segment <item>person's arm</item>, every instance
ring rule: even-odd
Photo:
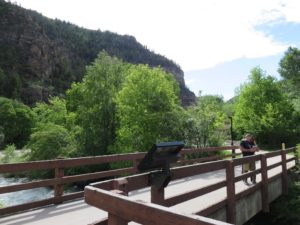
[[[245,152],[255,152],[255,149],[253,148],[249,149],[245,148],[241,145],[240,144],[240,149],[242,153]]]
[[[254,152],[257,150],[254,148],[248,149],[243,146],[243,143],[240,144],[240,149],[242,153],[245,152]]]

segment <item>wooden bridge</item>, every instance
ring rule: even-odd
[[[281,195],[287,193],[288,170],[294,166],[297,159],[294,154],[297,148],[292,148],[265,153],[250,157],[231,159],[239,154],[214,154],[222,150],[235,150],[239,146],[227,146],[223,147],[196,149],[182,149],[182,158],[173,170],[173,179],[167,188],[159,190],[154,186],[150,187],[148,181],[149,173],[137,174],[137,165],[146,153],[138,153],[70,159],[64,159],[13,164],[0,164],[0,173],[14,173],[22,171],[54,169],[55,173],[55,178],[0,187],[0,194],[8,193],[40,187],[54,187],[54,196],[43,200],[7,207],[0,209],[0,224],[14,225],[23,224],[97,224],[122,225],[132,221],[141,224],[158,224],[162,225],[175,224],[227,224],[242,224],[261,211],[269,212],[269,203]],[[63,175],[66,169],[81,166],[97,164],[121,162],[131,162],[130,166],[126,168],[69,176]],[[64,185],[68,183],[108,178],[119,177],[114,179],[92,184],[86,186],[84,191],[68,194],[64,193]],[[241,175],[241,164],[256,161],[257,170]],[[257,184],[249,186],[244,185],[242,179],[257,174]],[[209,156],[199,158],[203,153]]]

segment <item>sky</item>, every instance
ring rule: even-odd
[[[138,41],[152,50],[171,59],[180,65],[184,72],[187,86],[196,94],[216,94],[224,96],[225,100],[229,99],[234,96],[235,91],[242,83],[246,82],[251,69],[256,66],[260,66],[267,73],[280,79],[277,70],[279,61],[289,46],[300,47],[300,0],[294,0],[166,0],[63,0],[13,0],[23,7],[35,10],[50,18],[56,18],[73,23],[85,28],[92,29],[108,30],[113,32],[135,36]]]

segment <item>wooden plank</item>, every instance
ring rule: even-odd
[[[89,204],[103,210],[118,216],[128,221],[134,221],[138,223],[144,224],[159,225],[197,225],[224,225],[228,223],[226,223],[203,217],[194,215],[184,215],[176,212],[172,209],[154,204],[150,203],[137,202],[128,198],[124,196],[114,194],[107,191],[98,189],[90,186],[86,186],[85,189],[85,201]]]
[[[285,195],[289,194],[288,193],[288,180],[286,160],[286,154],[285,150],[282,150],[281,153],[282,169],[282,193]]]
[[[208,216],[217,211],[225,207],[226,207],[227,201],[227,199],[225,199],[221,201],[212,205],[205,209],[195,213],[196,214],[202,216]]]
[[[71,183],[81,181],[94,180],[96,179],[108,177],[121,175],[129,173],[134,173],[135,169],[133,167],[129,167],[129,168],[118,169],[105,171],[97,172],[93,173],[76,175],[65,177],[61,179],[61,183]]]
[[[236,206],[235,189],[235,185],[234,176],[235,178],[234,169],[234,164],[232,160],[228,161],[227,162],[226,168],[226,172],[227,192],[227,222],[234,224],[235,224]]]
[[[240,165],[246,163],[248,163],[260,160],[260,155],[255,155],[253,156],[249,156],[236,159],[233,159],[233,162],[234,166]]]
[[[3,208],[0,209],[0,215],[4,215],[27,210],[36,208],[48,205],[53,204],[57,201],[56,200],[53,196],[53,198],[50,198],[42,200],[32,202],[18,205],[14,206],[11,206]]]
[[[109,213],[108,216],[108,225],[127,225],[128,223],[129,222],[116,215]]]
[[[275,151],[271,151],[273,152],[266,153],[266,158],[269,158],[279,156],[281,154],[281,150],[277,150]]]
[[[261,172],[262,182],[261,188],[262,198],[262,206],[263,212],[269,212],[269,204],[268,187],[268,176],[267,163],[267,159],[265,155],[263,153],[261,156],[261,168],[262,174]]]
[[[212,152],[224,150],[231,150],[232,148],[237,149],[239,149],[239,146],[222,146],[220,147],[213,147],[197,148],[184,149],[180,152],[187,154],[185,153],[190,154],[195,153],[208,152]]]
[[[0,164],[0,173],[23,172],[25,171],[36,170],[52,169],[59,168],[67,168],[79,166],[98,164],[115,162],[124,161],[129,161],[140,160],[145,156],[146,152],[140,152],[136,153],[119,154],[100,156],[95,156],[76,158],[61,159],[51,160],[36,161],[20,163],[16,163]],[[221,147],[212,147],[197,149],[186,149],[182,150],[182,154],[190,154],[198,152],[206,152],[223,150],[232,148],[232,146],[225,146]]]
[[[290,147],[292,148],[288,148],[285,150],[287,154],[290,153],[294,153],[295,152],[297,148],[295,147]]]
[[[257,174],[261,173],[261,169],[258,169],[251,171],[240,175],[235,177],[235,182],[237,182],[252,176]]]
[[[164,200],[165,190],[164,188],[159,188],[154,185],[152,185],[151,188],[151,203],[153,203],[157,204],[162,205],[164,204]]]
[[[54,197],[58,198],[62,196],[64,191],[64,187],[63,184],[58,184],[54,185]],[[55,178],[58,179],[62,178],[64,175],[64,168],[55,168]],[[62,202],[58,202],[56,203],[60,203]]]
[[[14,192],[18,191],[25,190],[42,187],[48,187],[52,186],[57,183],[58,183],[58,180],[54,179],[49,179],[45,180],[39,181],[34,181],[27,183],[17,184],[5,186],[0,187],[0,194]]]
[[[199,189],[192,190],[176,196],[170,197],[166,199],[163,205],[169,207],[180,203],[200,196],[216,190],[226,186],[226,181],[224,180],[201,188]]]
[[[200,164],[184,166],[183,167],[173,168],[171,170],[173,174],[173,178],[172,180],[180,179],[186,177],[192,176],[218,170],[224,169],[226,165],[227,160],[221,160],[223,161],[209,162]]]
[[[79,191],[81,192],[78,192],[62,196],[60,198],[56,198],[54,197],[41,200],[23,204],[12,206],[1,208],[0,209],[0,216],[9,214],[14,213],[25,211],[37,208],[42,207],[49,205],[58,203],[63,201],[67,201],[76,199],[81,198],[84,196],[84,192],[83,191]]]
[[[176,163],[176,164],[183,165],[191,163],[196,163],[207,162],[211,161],[220,160],[226,158],[239,156],[242,154],[238,153],[233,155],[232,154],[224,155],[218,155],[206,157],[203,157],[194,159],[190,159],[182,160]]]
[[[236,194],[235,198],[237,199],[235,200],[238,200],[245,197],[250,194],[261,188],[261,182],[259,182],[252,186],[242,192]]]
[[[100,156],[87,157],[77,158],[64,159],[50,160],[37,161],[20,163],[2,164],[0,166],[0,173],[21,172],[33,170],[53,169],[58,168],[67,168],[79,166],[98,164],[114,162],[125,161],[131,161],[136,159],[140,159],[144,157],[145,153],[129,153],[125,154],[120,154]]]
[[[14,192],[18,191],[25,190],[42,187],[47,187],[55,185],[70,183],[81,181],[86,181],[91,180],[108,177],[120,175],[126,173],[130,173],[134,172],[134,168],[127,168],[123,169],[118,169],[114,170],[97,172],[93,173],[77,175],[59,178],[48,179],[40,181],[34,181],[22,184],[18,184],[0,187],[0,194]]]
[[[279,163],[275,163],[267,166],[267,170],[270,170],[282,165],[282,162],[277,162]]]
[[[296,161],[296,157],[292,157],[287,159],[286,158],[286,163],[293,161],[297,162]]]

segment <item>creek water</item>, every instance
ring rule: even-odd
[[[4,207],[11,206],[24,203],[40,200],[54,196],[53,195],[53,189],[49,188],[47,188],[41,187],[43,188],[38,188],[9,193],[1,194],[0,195],[0,202]],[[16,184],[27,183],[25,182],[31,181],[27,178],[6,178],[2,176],[0,176],[0,186],[6,186]]]

